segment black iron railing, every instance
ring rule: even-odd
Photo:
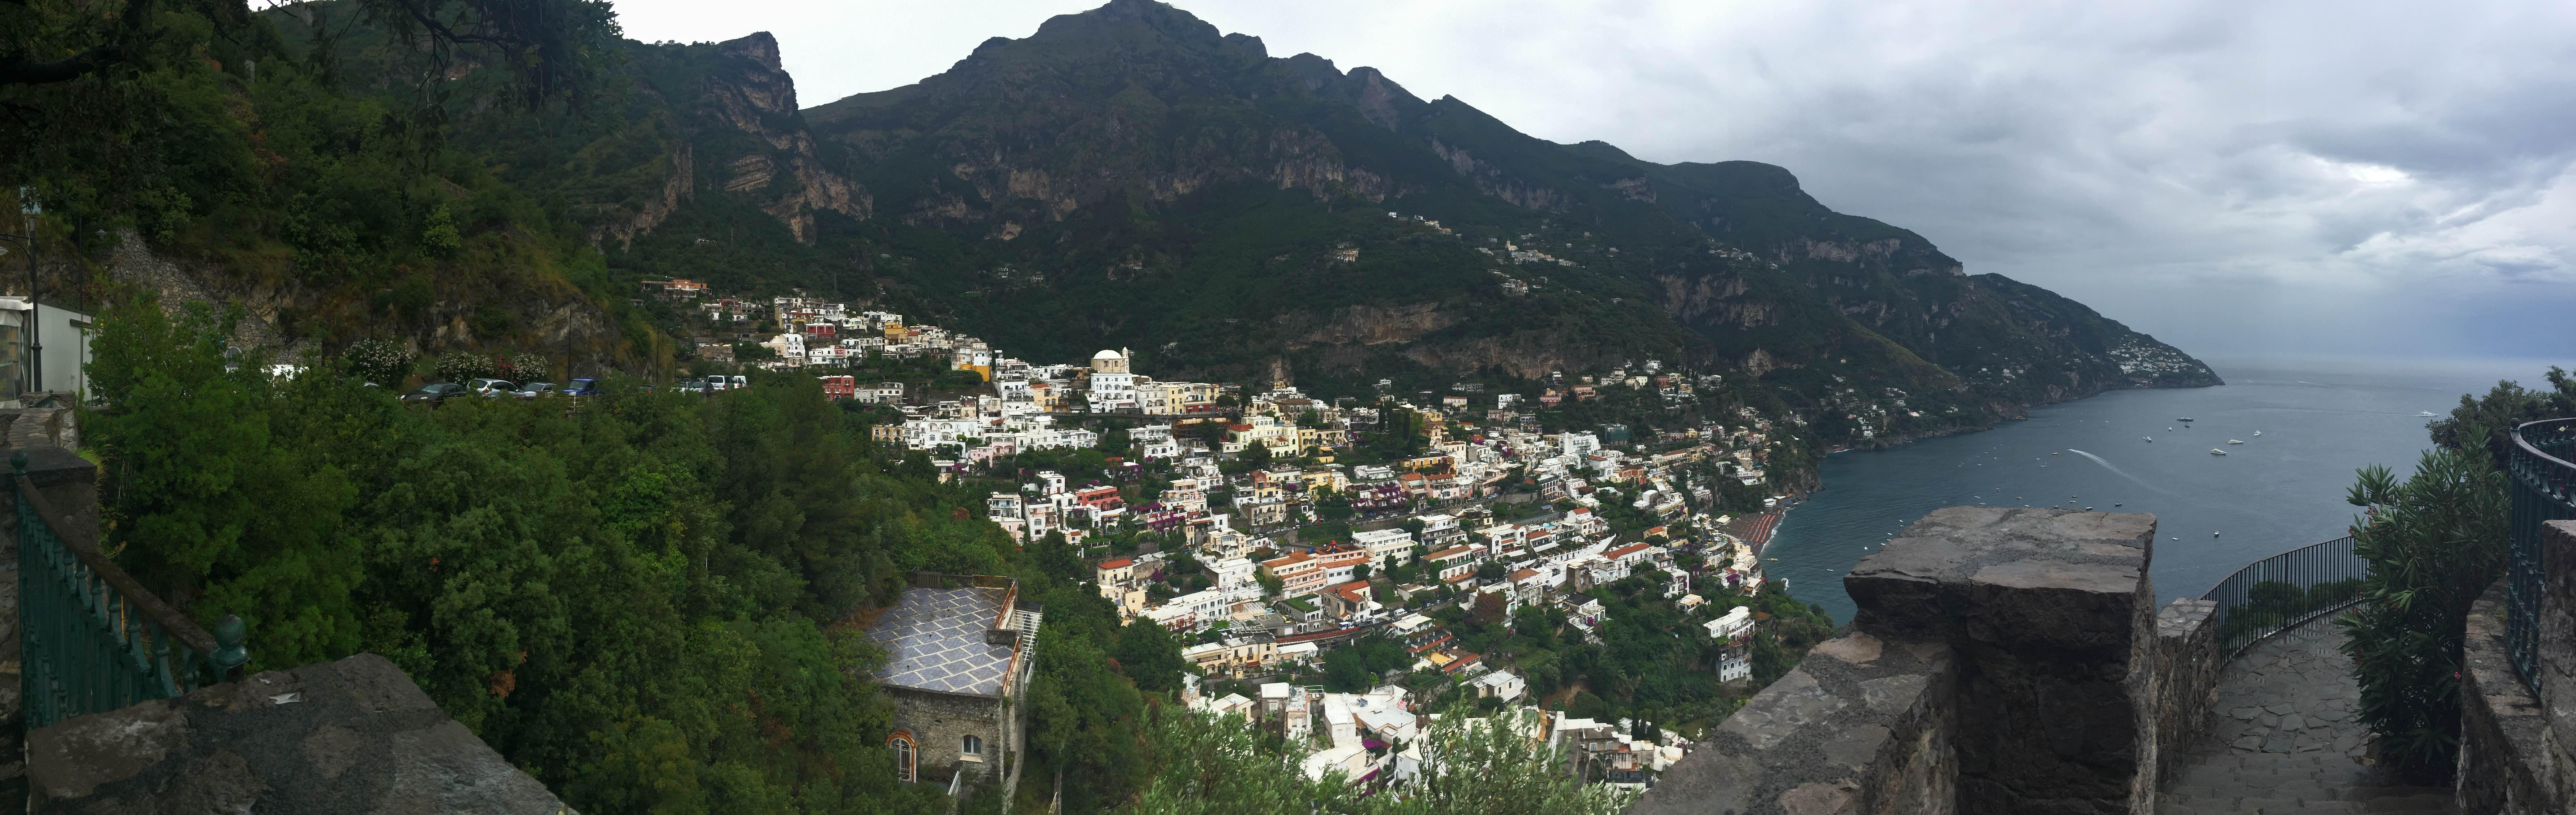
[[[2576,458],[2576,417],[2520,424],[2513,432],[2508,459],[2509,476],[2512,483],[2509,536],[2507,654],[2516,673],[2536,696],[2541,692],[2537,660],[2538,614],[2543,592],[2544,564],[2542,546],[2543,522],[2576,518]]]
[[[2354,553],[2354,539],[2348,536],[2291,550],[2250,564],[2219,582],[2201,598],[2217,603],[2214,624],[2218,626],[2217,640],[2221,653],[2229,659],[2268,636],[2354,605],[2368,565]]]
[[[24,453],[11,457],[18,522],[19,576],[19,619],[22,635],[22,686],[27,728],[45,727],[75,716],[114,710],[148,700],[173,698],[215,681],[226,681],[247,659],[242,620],[227,616],[212,635],[151,594],[99,551],[94,539],[56,510],[26,475]]]

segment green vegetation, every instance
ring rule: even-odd
[[[1551,606],[1519,608],[1506,619],[1483,620],[1470,611],[1446,607],[1435,614],[1466,652],[1483,654],[1488,664],[1513,668],[1528,681],[1531,693],[1551,708],[1600,719],[1639,718],[1684,733],[1716,725],[1759,689],[1789,671],[1811,646],[1832,636],[1833,622],[1817,607],[1800,603],[1775,585],[1754,596],[1718,591],[1700,611],[1686,614],[1661,595],[1661,573],[1641,574],[1593,590],[1603,607],[1598,646],[1585,641],[1560,609]],[[1721,646],[1710,639],[1701,624],[1739,604],[1752,608],[1760,622],[1750,651],[1756,675],[1750,686],[1719,684],[1714,668]]]
[[[169,315],[148,298],[112,307],[103,318],[90,378],[103,403],[82,421],[103,464],[102,515],[113,555],[159,593],[202,620],[234,612],[249,622],[255,669],[284,668],[370,650],[395,659],[446,711],[585,812],[933,812],[941,806],[931,786],[896,786],[883,744],[887,708],[865,675],[880,657],[851,621],[894,600],[911,570],[1014,575],[1048,609],[1033,705],[1034,763],[1067,773],[1066,798],[1093,812],[1127,798],[1156,760],[1133,747],[1145,693],[1170,692],[1182,667],[1177,643],[1150,625],[1119,627],[1113,608],[1075,581],[1085,571],[1058,540],[1024,555],[980,515],[980,493],[935,481],[917,455],[896,466],[877,458],[854,415],[826,402],[812,377],[755,375],[752,387],[710,399],[617,386],[587,401],[459,400],[435,409],[408,408],[325,360],[289,382],[266,379],[255,364],[225,371],[226,317],[198,304]]]
[[[2475,599],[2500,577],[2505,564],[2508,498],[2506,478],[2489,452],[2494,431],[2486,420],[2512,421],[2533,399],[2519,389],[2500,386],[2485,404],[2466,399],[2450,420],[2431,424],[2437,447],[2424,453],[2413,476],[2400,483],[2385,466],[2362,469],[2348,500],[2366,511],[2353,527],[2356,553],[2370,566],[2359,590],[2362,603],[2335,622],[2350,637],[2344,648],[2355,660],[2354,674],[2360,688],[2358,719],[2379,736],[2380,749],[2400,772],[2429,781],[2445,781],[2454,768],[2461,712],[2458,698],[2465,619]],[[2553,368],[2551,379],[2565,388],[2564,376]]]
[[[1269,738],[1238,717],[1213,716],[1168,706],[1156,709],[1149,732],[1154,743],[1169,753],[1171,759],[1151,780],[1129,811],[1142,815],[1271,815],[1284,812],[1330,813],[1336,815],[1414,815],[1418,813],[1471,813],[1507,815],[1611,815],[1625,810],[1635,796],[1577,782],[1564,772],[1564,750],[1544,746],[1543,726],[1533,720],[1502,717],[1474,720],[1465,706],[1450,706],[1420,736],[1424,762],[1448,770],[1428,776],[1413,796],[1361,795],[1336,772],[1320,780],[1309,780],[1295,761],[1273,747]]]

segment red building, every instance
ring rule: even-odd
[[[855,376],[819,376],[826,398],[831,400],[852,399],[856,397]]]
[[[1106,485],[1079,490],[1074,493],[1076,501],[1095,510],[1106,510],[1122,508],[1124,504],[1117,487]]]

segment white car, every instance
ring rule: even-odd
[[[467,388],[476,395],[488,397],[497,396],[511,396],[517,389],[514,384],[505,380],[482,378],[469,380]]]

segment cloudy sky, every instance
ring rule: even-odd
[[[2197,354],[2341,353],[2576,358],[2576,3],[2068,2],[1993,0],[1914,5],[1871,0],[1800,2],[1449,0],[1186,0],[1176,4],[1224,30],[1261,36],[1275,57],[1311,51],[1346,67],[1373,65],[1424,99],[1452,94],[1536,136],[1562,142],[1602,139],[1655,162],[1750,159],[1787,166],[1827,206],[1917,230],[1976,272],[1997,272],[2049,287]],[[630,38],[703,42],[771,30],[808,106],[937,74],[990,36],[1027,37],[1046,17],[1097,7],[1099,0],[903,3],[820,0],[617,0]]]

